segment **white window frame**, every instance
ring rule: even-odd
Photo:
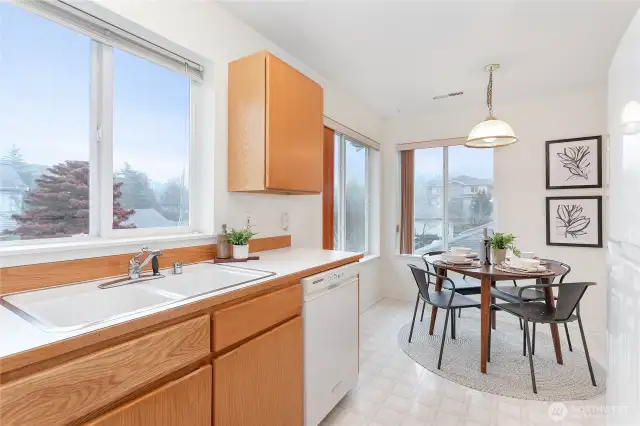
[[[21,0],[13,0],[12,4],[44,18],[83,34],[91,38],[91,75],[89,161],[90,166],[89,189],[89,234],[47,239],[19,240],[0,242],[0,247],[40,246],[49,244],[56,245],[78,242],[103,241],[137,238],[195,235],[203,235],[195,225],[201,223],[200,210],[194,204],[196,191],[194,177],[200,175],[197,149],[200,145],[197,140],[199,135],[197,117],[202,107],[203,97],[201,93],[204,70],[201,65],[154,42],[149,42],[131,33],[66,3],[54,0],[37,2]],[[113,67],[113,51],[115,47],[176,72],[182,73],[190,79],[190,98],[189,173],[189,225],[184,226],[153,228],[112,229],[113,215]]]
[[[368,255],[370,248],[370,192],[370,151],[372,147],[348,135],[335,131],[335,137],[339,139],[339,157],[338,155],[339,168],[338,201],[334,208],[338,207],[338,219],[337,223],[338,229],[338,241],[334,241],[334,250],[346,250],[346,144],[349,139],[362,144],[365,151],[365,186],[364,190],[365,196],[365,222],[364,226],[365,232],[365,246],[364,253]]]
[[[426,149],[442,148],[443,152],[442,158],[443,164],[442,168],[443,176],[442,197],[443,202],[442,210],[443,208],[442,242],[444,251],[449,249],[449,173],[449,147],[463,145],[465,140],[461,138],[455,138],[430,142],[425,142],[405,144],[399,144],[396,150],[401,151],[407,149],[413,149],[416,151]],[[398,196],[397,201],[396,215],[400,219],[401,214],[400,201]],[[410,256],[416,256],[415,238]],[[399,255],[399,238],[396,238],[396,251]],[[400,172],[401,163],[400,160],[400,155],[398,152],[398,167]],[[400,187],[400,173],[398,176],[398,187]],[[413,220],[415,225],[415,205],[414,208],[414,216]],[[415,192],[414,194],[414,204],[415,202]],[[495,224],[495,216],[493,221]],[[396,223],[400,223],[399,219]],[[478,193],[478,191],[472,194]]]

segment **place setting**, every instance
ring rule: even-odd
[[[526,275],[540,275],[542,276],[552,274],[554,272],[546,267],[547,263],[536,256],[534,252],[520,251],[516,250],[511,256],[507,256],[505,259],[495,266],[495,269],[505,272]]]
[[[451,247],[449,251],[441,254],[440,259],[433,261],[435,265],[441,264],[439,265],[454,266],[460,268],[478,268],[482,265],[479,259],[479,255],[477,252],[473,252],[471,248],[461,247]]]

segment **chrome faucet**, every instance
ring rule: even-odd
[[[129,267],[128,274],[130,280],[135,280],[139,279],[142,272],[145,266],[150,262],[155,259],[156,260],[153,265],[153,274],[158,275],[157,258],[163,254],[162,250],[149,250],[148,246],[143,246],[140,253],[138,254],[129,261]],[[140,263],[140,258],[146,253],[148,253],[147,257]]]

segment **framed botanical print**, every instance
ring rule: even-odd
[[[602,188],[602,136],[597,136],[546,141],[546,189],[554,189],[597,188]]]
[[[602,196],[568,196],[564,197],[546,197],[546,229],[547,245],[585,247],[603,247],[602,216]]]

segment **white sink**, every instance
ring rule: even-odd
[[[101,280],[8,295],[0,298],[1,304],[28,321],[47,332],[64,332],[80,329],[195,297],[240,285],[267,277],[274,273],[241,268],[202,263],[186,266],[182,275],[173,275],[165,271],[165,278],[102,289],[97,286],[110,280]]]
[[[270,272],[249,269],[210,263],[200,263],[185,267],[183,275],[175,275],[167,274],[167,278],[155,281],[150,281],[142,284],[168,295],[181,299],[194,297],[265,278],[274,274]]]

